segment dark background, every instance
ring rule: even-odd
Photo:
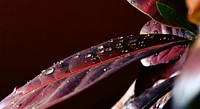
[[[5,97],[13,91],[14,87],[23,85],[29,80],[36,76],[44,69],[50,66],[55,62],[64,58],[74,53],[115,37],[124,36],[132,34],[138,34],[142,26],[149,18],[130,5],[126,0],[101,0],[97,1],[91,0],[1,0],[0,3],[0,59],[0,100]],[[127,80],[120,77],[120,81],[124,79],[125,82]]]

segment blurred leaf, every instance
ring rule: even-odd
[[[165,19],[166,19],[171,22],[181,27],[182,28],[183,28],[190,31],[193,35],[194,36],[196,36],[195,30],[193,28],[187,20],[177,11],[169,6],[166,5],[160,2],[156,2],[156,5],[161,16]]]

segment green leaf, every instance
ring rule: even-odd
[[[170,22],[175,24],[179,26],[184,29],[188,30],[189,31],[194,35],[192,36],[196,36],[196,33],[194,29],[186,19],[177,11],[171,7],[160,2],[156,2],[156,5],[159,12],[162,17]]]

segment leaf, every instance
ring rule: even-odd
[[[15,107],[24,108],[28,108],[32,107],[39,108],[46,108],[56,104],[70,98],[80,92],[101,80],[107,77],[123,67],[140,59],[159,51],[175,45],[184,43],[188,43],[190,42],[186,39],[171,35],[156,35],[152,34],[148,38],[147,35],[133,35],[125,37],[121,37],[107,41],[103,43],[80,52],[68,57],[67,58],[56,63],[52,66],[45,70],[39,75],[29,82],[23,86],[19,88],[14,90],[11,94],[0,102],[0,108],[17,108]],[[171,40],[166,40],[162,41],[158,40],[162,37],[166,37]]]
[[[150,88],[146,90],[139,96],[135,98],[134,97],[130,98],[129,99],[125,104],[123,107],[123,109],[129,108],[134,109],[149,109],[152,105],[156,103],[157,100],[171,90],[174,84],[174,81],[175,77],[171,77],[173,78],[170,78],[165,81],[157,86],[156,86],[152,88]]]
[[[180,27],[190,31],[192,35],[193,34],[195,37],[196,35],[194,34],[196,34],[195,30],[193,28],[190,24],[179,12],[172,8],[160,2],[156,2],[156,5],[161,16],[165,19],[166,19],[171,22],[179,26]]]
[[[182,16],[184,16],[185,19],[186,17],[187,9],[183,3],[182,0],[127,0],[130,4],[138,9],[149,16],[153,19],[164,24],[166,24],[172,26],[176,26],[176,27],[180,25],[177,25],[169,21],[167,20],[169,19],[162,19],[164,18],[160,15],[156,6],[156,1],[162,2],[163,3],[173,8],[179,12],[180,12]]]
[[[169,48],[161,52],[156,53],[152,55],[141,60],[141,61],[144,66],[148,66],[160,64],[166,63],[173,62],[179,59],[183,54],[188,45],[186,44],[187,45],[183,45],[175,46],[171,48]],[[162,24],[156,21],[152,20],[148,21],[143,27],[140,32],[140,34],[168,34],[177,35],[177,36],[186,38],[190,40],[194,40],[191,34],[186,30],[179,28],[170,27]],[[159,40],[169,40],[165,37],[164,37]]]

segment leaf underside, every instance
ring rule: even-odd
[[[134,98],[135,97],[129,98],[129,99],[125,104],[123,108],[124,109],[128,108],[133,109],[148,109],[161,97],[171,90],[174,84],[174,81],[175,77],[171,77],[173,78],[170,78],[157,86],[156,86],[152,88],[150,88],[146,90],[139,96]]]
[[[125,37],[121,37],[107,41],[103,43],[80,52],[68,57],[63,60],[59,61],[49,68],[45,70],[39,75],[20,88],[14,90],[10,95],[0,102],[0,108],[4,108],[8,109],[13,108],[22,108],[27,109],[35,107],[36,108],[46,108],[56,104],[70,98],[80,92],[84,90],[102,79],[107,77],[123,67],[129,64],[155,53],[173,46],[176,45],[190,43],[187,39],[171,35],[150,34],[152,35],[132,35]],[[159,39],[167,36],[167,40],[161,40]]]

